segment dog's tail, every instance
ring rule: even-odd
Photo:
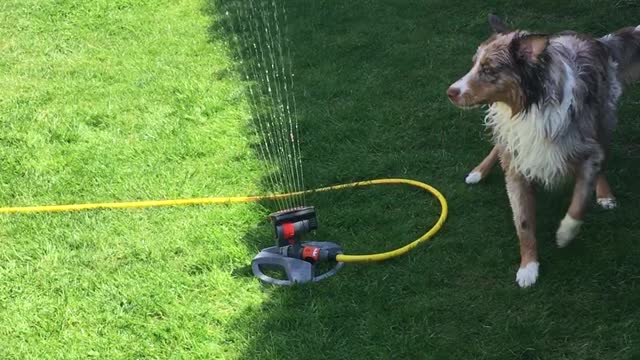
[[[607,35],[599,39],[609,50],[613,58],[618,64],[618,68],[621,80],[626,83],[636,82],[640,80],[640,26],[635,27],[629,27],[621,29],[613,33]]]

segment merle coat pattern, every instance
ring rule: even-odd
[[[575,183],[571,204],[556,233],[556,241],[560,247],[565,246],[578,234],[591,193],[596,190],[599,205],[608,208],[615,207],[615,200],[604,175],[607,154],[617,122],[616,111],[623,84],[640,79],[640,26],[626,28],[598,39],[574,32],[566,32],[550,35],[508,29],[496,16],[490,16],[489,21],[494,31],[493,35],[478,48],[472,69],[448,89],[447,94],[454,104],[461,107],[488,105],[486,125],[491,129],[495,146],[489,155],[467,177],[468,184],[480,181],[499,158],[504,170],[508,195],[520,244],[521,262],[515,279],[521,287],[532,286],[537,280],[539,263],[537,258],[534,184],[552,187],[570,178],[574,178]]]

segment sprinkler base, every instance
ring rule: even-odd
[[[332,265],[329,270],[323,271],[318,269],[318,262],[312,262],[298,258],[287,256],[286,251],[286,247],[273,246],[262,250],[252,261],[251,267],[254,275],[259,278],[262,282],[276,285],[289,286],[298,283],[318,282],[334,275],[345,265],[341,262],[328,262]],[[313,241],[300,244],[304,247],[315,248],[325,252],[342,254],[342,248],[337,244],[330,242],[319,242]],[[264,273],[269,272],[269,270],[275,271],[282,275],[282,278],[277,278]],[[327,262],[321,262],[321,264],[327,264]]]

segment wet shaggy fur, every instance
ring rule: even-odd
[[[640,79],[640,26],[626,28],[598,39],[575,32],[564,32],[551,35],[509,30],[496,16],[490,16],[489,21],[495,33],[479,47],[473,59],[474,65],[468,73],[449,88],[448,96],[455,105],[462,107],[488,105],[485,123],[492,130],[495,149],[479,167],[490,167],[498,156],[505,172],[506,186],[520,243],[521,263],[515,279],[521,287],[529,287],[537,281],[538,265],[535,231],[535,206],[534,183],[552,187],[573,176],[575,183],[571,204],[556,234],[557,243],[561,247],[565,246],[578,234],[588,201],[598,181],[598,188],[610,193],[603,171],[607,154],[617,122],[616,111],[623,84]],[[475,175],[474,181],[485,174]]]
[[[522,85],[521,102],[509,106],[501,101],[492,103],[487,114],[486,123],[493,131],[495,142],[512,155],[508,165],[509,170],[522,174],[528,180],[551,186],[556,185],[575,171],[575,164],[592,157],[597,168],[603,160],[617,121],[615,111],[621,92],[621,86],[617,74],[616,64],[608,55],[607,49],[598,41],[574,34],[565,33],[548,37],[546,48],[534,64],[528,64],[516,57],[513,62],[503,66],[510,66]],[[508,35],[513,38],[510,47],[517,47],[516,43],[529,36],[525,32]],[[514,107],[523,107],[520,111],[513,111]]]
[[[608,49],[612,58],[616,61],[620,70],[620,79],[626,83],[631,83],[640,80],[640,26],[636,27],[628,27],[611,34],[605,36],[599,39]]]

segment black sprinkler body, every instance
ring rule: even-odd
[[[302,237],[319,227],[315,208],[310,206],[284,210],[272,213],[269,217],[274,227],[274,233],[276,241],[276,246],[264,249],[253,259],[252,264],[253,273],[264,282],[279,285],[291,285],[295,283],[317,282],[335,274],[344,264],[336,261],[336,256],[342,253],[342,249],[339,245],[329,242],[301,242]],[[263,268],[277,268],[284,273],[285,279],[278,279],[267,275],[263,272]],[[316,275],[316,265],[321,262],[329,262],[335,264],[329,270]]]
[[[311,207],[303,207],[275,212],[269,215],[269,217],[274,227],[274,232],[276,237],[277,245],[280,246],[294,245],[299,242],[299,239],[306,234],[318,228],[318,223],[315,208],[310,206]]]

